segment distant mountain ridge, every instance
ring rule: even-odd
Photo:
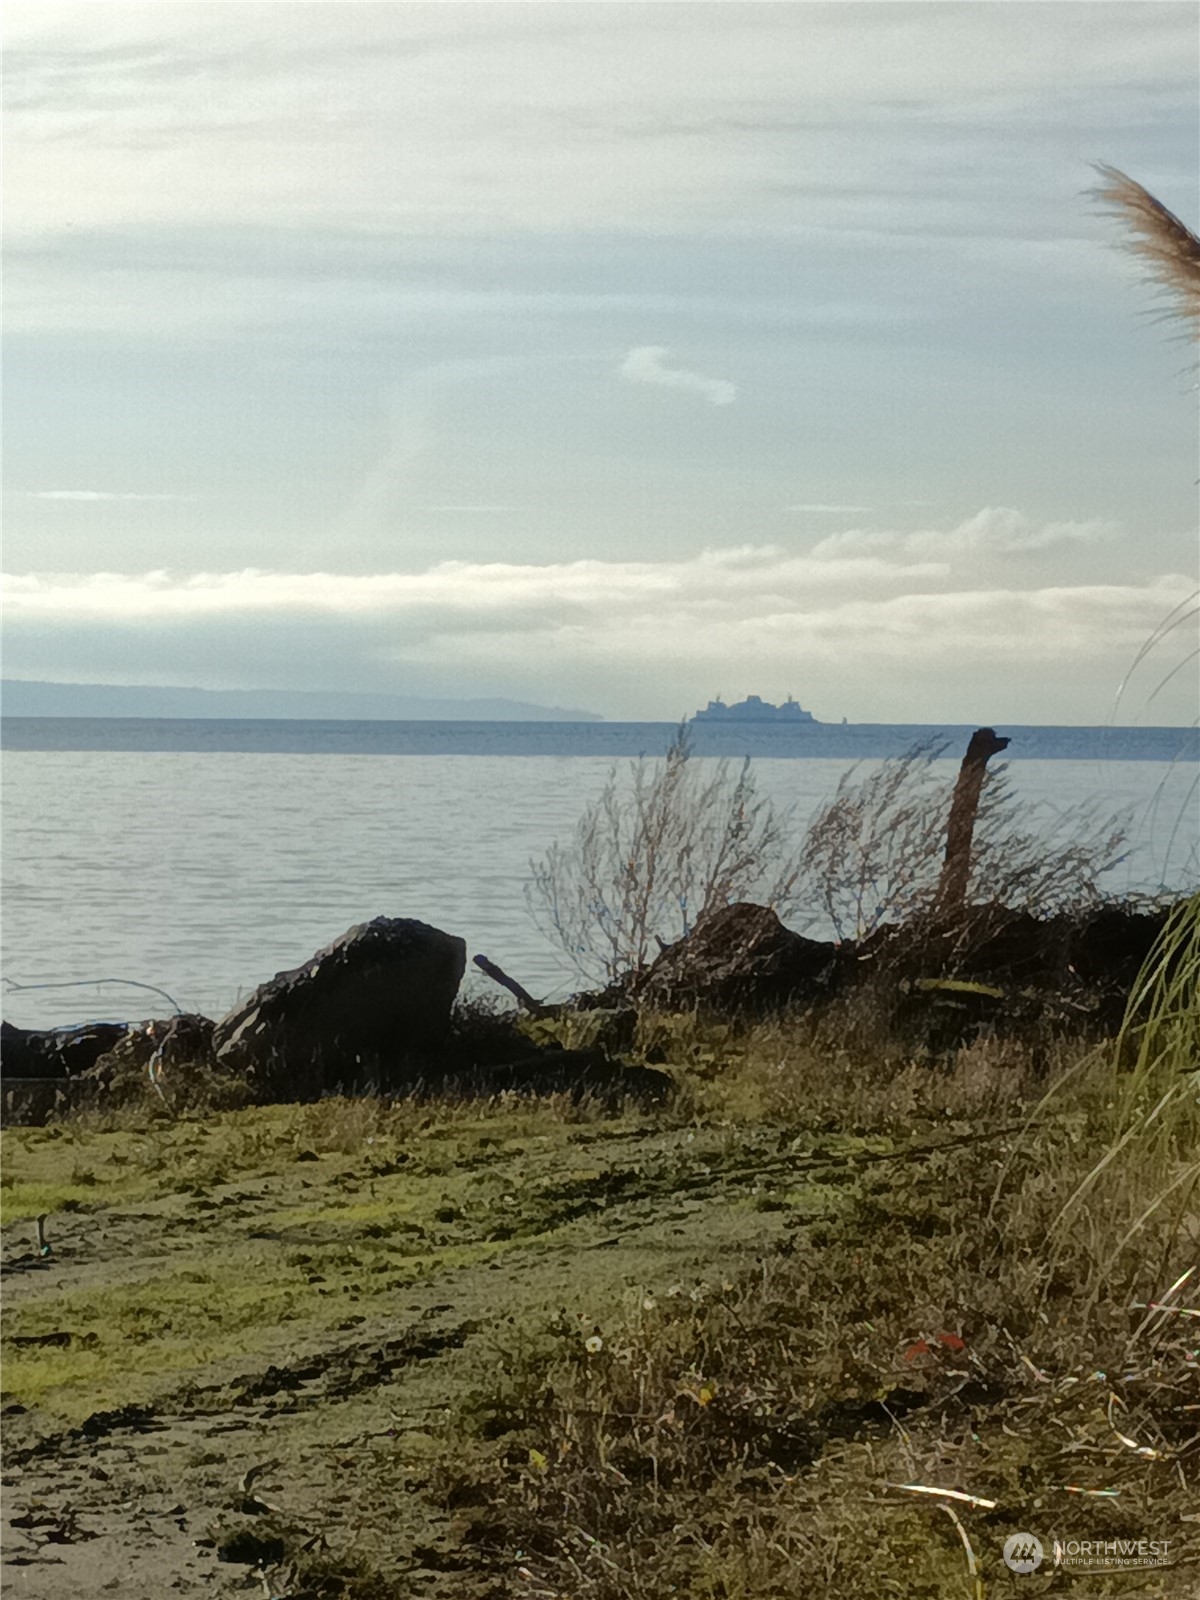
[[[7,717],[70,717],[184,719],[250,719],[374,721],[514,721],[603,722],[601,714],[574,708],[552,707],[498,698],[463,699],[344,691],[224,690],[155,686],[129,686],[5,679],[0,684],[0,708]]]

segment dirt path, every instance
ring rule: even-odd
[[[50,1600],[109,1592],[132,1597],[265,1593],[255,1559],[326,1547],[341,1560],[357,1549],[397,1581],[396,1594],[469,1595],[476,1591],[452,1521],[426,1494],[435,1435],[448,1411],[497,1381],[505,1354],[564,1314],[586,1335],[614,1324],[634,1297],[682,1292],[742,1268],[807,1210],[818,1213],[838,1171],[836,1150],[814,1157],[771,1131],[623,1126],[545,1127],[532,1131],[503,1124],[391,1141],[344,1156],[286,1147],[287,1158],[193,1192],[177,1190],[50,1218],[53,1257],[38,1259],[27,1218],[4,1229],[6,1353],[16,1369],[5,1404],[4,1567],[7,1593]],[[268,1565],[270,1594],[287,1594],[286,1568]],[[35,1404],[22,1397],[23,1373],[45,1384]]]

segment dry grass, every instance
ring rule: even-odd
[[[749,758],[735,770],[722,760],[707,772],[693,760],[688,730],[682,724],[662,761],[634,760],[622,782],[614,768],[600,797],[585,810],[569,843],[553,842],[543,857],[532,862],[526,901],[537,927],[562,948],[584,980],[611,982],[649,963],[661,943],[685,937],[708,912],[737,900],[752,898],[773,906],[787,902],[795,872],[787,851],[787,821],[759,791]]]
[[[511,1351],[500,1406],[477,1394],[462,1410],[441,1489],[506,1593],[593,1600],[673,1594],[727,1600],[814,1596],[960,1597],[1028,1592],[1062,1575],[1013,1576],[1000,1560],[1005,1537],[1023,1529],[1051,1539],[1168,1539],[1169,1566],[1079,1576],[1091,1595],[1194,1595],[1200,1572],[1194,1505],[1200,1450],[1196,1421],[1200,1213],[1195,1203],[1197,902],[1175,921],[1138,987],[1124,1040],[1108,1047],[1062,1044],[1050,1055],[986,1040],[959,1051],[939,1072],[917,1063],[876,1065],[799,1020],[708,1037],[696,1019],[647,1022],[657,1050],[687,1064],[693,1116],[867,1135],[833,1204],[797,1209],[785,1248],[753,1263],[733,1262],[723,1285],[630,1296],[603,1326],[583,1328],[566,1312],[541,1346]],[[875,1137],[926,1128],[924,1158],[895,1160]]]
[[[530,1593],[607,1600],[673,1594],[744,1599],[790,1595],[960,1596],[971,1593],[960,1528],[993,1592],[1008,1592],[999,1550],[1008,1533],[1026,1528],[1065,1538],[1171,1538],[1179,1567],[1155,1573],[1148,1594],[1194,1593],[1197,1549],[1188,1523],[1196,1450],[1191,1404],[1196,1366],[1175,1316],[1151,1317],[1116,1295],[1098,1328],[1074,1316],[1092,1262],[1074,1260],[1047,1271],[1042,1250],[1046,1210],[1068,1173],[1069,1134],[1029,1141],[1020,1159],[1023,1204],[985,1223],[1000,1153],[959,1148],[914,1167],[866,1172],[835,1216],[797,1231],[786,1250],[738,1271],[711,1293],[684,1284],[664,1298],[641,1296],[593,1332],[563,1318],[550,1353],[513,1356],[506,1398],[507,1431],[498,1446],[446,1468],[445,1494],[460,1505],[482,1484],[484,1503],[471,1514],[474,1535]],[[1136,1573],[1094,1577],[1089,1595],[1138,1592]],[[1142,1294],[1173,1304],[1156,1262],[1139,1264]],[[1058,1162],[1058,1178],[1037,1182],[1048,1161]]]
[[[946,767],[947,742],[932,739],[865,772],[853,767],[842,776],[832,799],[811,819],[798,853],[799,866],[793,891],[795,904],[834,929],[838,938],[860,939],[885,924],[910,922],[928,913],[934,905],[944,861],[947,823],[957,776]],[[970,901],[1041,916],[1081,910],[1102,900],[1101,878],[1119,863],[1126,845],[1128,818],[1081,805],[1065,811],[1030,804],[1017,796],[1005,765],[986,772],[971,853]]]
[[[1040,1102],[1049,1083],[1063,1080],[1078,1063],[1091,1059],[1095,1046],[1088,1038],[1034,1025],[1018,1038],[980,1036],[963,1045],[935,1053],[894,1028],[894,997],[866,988],[836,1005],[743,1024],[695,1015],[642,1015],[634,1044],[639,1053],[673,1071],[679,1085],[672,1115],[738,1123],[762,1122],[823,1130],[903,1133],[952,1120],[1023,1118]]]

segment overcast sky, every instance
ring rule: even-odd
[[[1087,193],[1096,160],[1122,167],[1195,226],[1199,135],[1196,12],[1192,3],[506,3],[20,4],[7,6],[7,268],[6,673],[73,680],[512,696],[628,717],[675,718],[716,694],[794,695],[821,719],[1102,723],[1138,646],[1196,583],[1196,389],[1191,357]],[[1157,671],[1141,672],[1118,720],[1192,721],[1195,675],[1184,670],[1147,706]]]

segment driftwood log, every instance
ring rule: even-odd
[[[535,1017],[543,1017],[555,1014],[555,1008],[544,1004],[536,999],[521,985],[507,974],[497,965],[481,954],[473,956],[473,962],[482,972],[511,993],[517,1000],[520,1006]]]
[[[999,737],[992,728],[980,728],[972,736],[961,765],[952,800],[947,830],[945,857],[935,901],[935,912],[939,917],[952,918],[963,910],[969,881],[973,836],[987,763],[991,757],[1003,751],[1011,741],[1006,737]]]

